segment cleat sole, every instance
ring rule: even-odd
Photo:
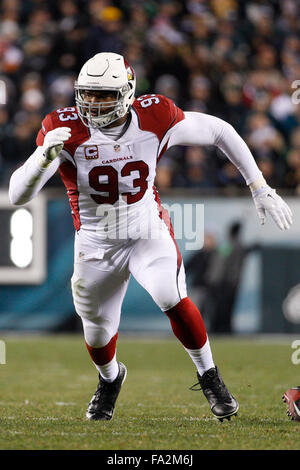
[[[229,421],[230,421],[232,416],[236,416],[237,418],[237,413],[235,413],[233,414],[228,416],[222,417],[215,417],[221,422],[223,422],[224,419],[228,420]]]

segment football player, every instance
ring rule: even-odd
[[[131,274],[148,291],[156,303],[169,318],[172,330],[187,352],[195,365],[199,387],[203,392],[215,417],[222,420],[236,414],[240,405],[228,390],[214,361],[202,316],[187,294],[184,267],[167,211],[161,205],[158,193],[154,185],[157,163],[167,149],[176,145],[214,145],[221,149],[242,174],[250,189],[262,225],[268,212],[280,229],[288,229],[292,222],[292,215],[288,206],[276,192],[267,185],[247,146],[231,125],[213,116],[195,112],[184,112],[169,99],[161,95],[151,94],[135,98],[135,72],[121,55],[110,53],[100,53],[88,60],[83,66],[75,83],[75,106],[56,110],[46,116],[37,137],[37,148],[24,164],[12,174],[9,189],[10,200],[14,204],[23,204],[35,197],[50,177],[59,170],[69,198],[75,229],[74,273],[71,280],[74,306],[83,323],[84,337],[89,354],[99,373],[99,385],[88,406],[86,417],[90,420],[110,420],[113,416],[116,400],[126,376],[126,367],[116,358],[116,345],[122,304]]]

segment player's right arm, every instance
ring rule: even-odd
[[[61,163],[59,156],[63,148],[64,142],[70,138],[71,134],[71,129],[67,127],[60,127],[47,131],[43,125],[43,129],[47,132],[43,140],[43,144],[38,146],[33,154],[29,157],[25,163],[12,174],[9,186],[9,197],[12,204],[17,205],[21,205],[26,203],[35,197],[49,179],[54,175]]]

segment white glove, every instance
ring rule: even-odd
[[[71,136],[71,129],[67,127],[59,127],[48,132],[45,137],[43,147],[43,154],[41,163],[44,165],[50,164],[60,153],[63,147],[65,141],[67,141]]]
[[[266,212],[269,213],[277,225],[281,230],[285,230],[289,229],[292,224],[292,212],[289,207],[281,197],[277,195],[275,190],[271,188],[267,185],[266,185],[252,191],[252,196],[262,225],[266,224],[265,223],[266,217]]]

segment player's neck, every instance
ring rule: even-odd
[[[126,122],[128,117],[128,113],[126,113],[126,115],[122,117],[110,124],[106,126],[105,125],[106,129],[107,129],[115,127],[120,126]]]

